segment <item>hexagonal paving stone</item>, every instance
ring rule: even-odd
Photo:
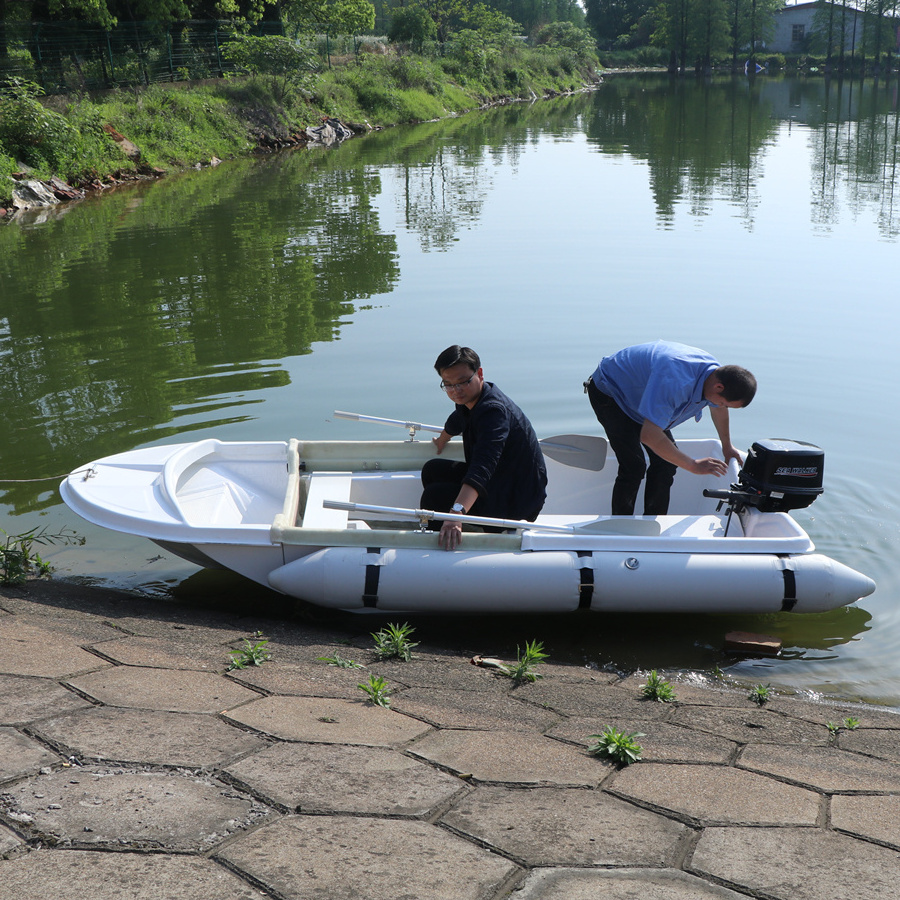
[[[92,645],[95,650],[118,663],[124,665],[220,672],[226,669],[232,659],[230,653],[234,647],[223,645],[212,645],[200,643],[195,640],[131,636],[126,638],[106,641]]]
[[[827,728],[782,715],[772,710],[755,708],[726,708],[683,706],[672,710],[669,722],[696,730],[705,731],[739,743],[775,743],[816,746],[825,746],[831,741]]]
[[[433,688],[412,688],[397,695],[392,701],[392,708],[444,728],[462,728],[486,730],[493,728],[519,728],[542,732],[559,721],[559,715],[551,711],[512,699],[505,695],[492,692],[459,691],[444,689],[437,691]]]
[[[360,701],[351,701],[333,698],[277,697],[264,698],[231,711],[227,716],[232,720],[284,740],[374,746],[393,746],[404,743],[430,730],[430,726],[390,710]]]
[[[514,863],[468,843],[438,827],[421,822],[404,820],[321,816],[286,818],[227,845],[219,855],[287,900],[308,900],[312,898],[352,898],[356,900],[378,900],[416,898],[431,900],[478,900],[492,896],[516,870]]]
[[[534,684],[524,685],[517,689],[514,695],[544,706],[562,714],[587,718],[595,718],[599,721],[611,717],[627,718],[651,721],[666,719],[672,713],[669,704],[653,702],[641,699],[639,690],[624,689],[618,685],[607,685],[600,675],[597,682],[577,684],[542,681]]]
[[[254,667],[230,672],[229,677],[239,683],[259,688],[265,692],[282,695],[352,699],[362,697],[358,683],[367,679],[370,669],[355,669],[330,666],[325,663],[287,663],[279,660],[277,665]],[[357,658],[345,651],[345,657]]]
[[[394,750],[309,744],[279,744],[228,767],[225,771],[255,792],[282,806],[301,812],[328,812],[421,817],[468,788],[458,778],[433,769]]]
[[[476,840],[485,842],[528,866],[562,866],[635,865],[660,866],[672,863],[676,848],[686,827],[676,822],[594,790],[549,788],[513,789],[500,786],[479,786],[472,794],[464,798],[442,818],[444,823]]]
[[[22,676],[0,675],[0,724],[12,725],[29,723],[49,715],[60,714],[91,706],[89,702],[50,679]]]
[[[619,772],[607,787],[613,793],[680,814],[696,822],[709,824],[724,823],[770,825],[814,825],[818,818],[820,799],[816,794],[760,775],[723,766],[639,763]]]
[[[567,720],[545,733],[555,738],[567,740],[586,747],[593,743],[591,735],[601,733],[607,725],[621,732],[638,732],[642,735],[636,739],[641,746],[643,760],[648,761],[725,763],[731,760],[737,750],[737,744],[720,737],[663,722],[613,718],[602,719],[602,728],[595,719],[572,718]]]
[[[839,734],[837,744],[843,749],[858,752],[871,756],[889,760],[895,763],[900,763],[900,730],[890,729],[877,729],[861,728],[856,730],[844,731]]]
[[[200,672],[167,670],[142,667],[120,666],[70,680],[70,684],[101,702],[113,706],[181,712],[217,713],[258,697],[257,693],[244,688],[221,675]]]
[[[510,731],[464,731],[443,730],[428,735],[410,748],[411,753],[462,774],[471,776],[480,781],[532,784],[555,784],[569,786],[595,786],[610,773],[611,767],[579,750],[543,736]]]
[[[14,675],[26,675],[52,677],[56,678],[106,667],[108,663],[81,648],[75,639],[33,626],[23,622],[17,617],[0,618],[0,646],[4,647],[0,658],[0,673]]]
[[[900,849],[900,796],[834,796],[831,801],[831,823],[833,828],[884,843]]]
[[[266,895],[241,880],[238,876],[212,861],[189,856],[171,856],[141,853],[112,853],[70,850],[38,850],[0,863],[0,881],[4,897],[22,900],[159,900],[166,898],[188,900],[262,900]]]
[[[115,762],[177,766],[195,768],[218,766],[238,756],[268,746],[262,739],[228,724],[213,716],[152,710],[137,710],[107,707],[93,707],[86,710],[44,721],[35,726],[35,731],[45,738],[66,748],[79,757]]]
[[[0,856],[4,855],[22,844],[22,842],[15,833],[11,831],[4,826],[0,824]],[[0,861],[0,884],[3,884],[3,863]]]
[[[746,900],[746,895],[736,893],[726,888],[710,884],[683,872],[670,869],[631,869],[597,870],[555,868],[534,870],[528,875],[522,888],[514,894],[516,900],[624,900],[711,900]]]
[[[896,900],[900,878],[900,853],[868,842],[812,828],[710,828],[703,831],[689,868],[701,875],[706,874],[743,887],[749,891],[779,900],[823,900],[827,898],[852,898],[856,900]]]
[[[24,829],[44,841],[81,845],[132,846],[136,848],[159,848],[177,851],[203,851],[269,812],[262,805],[213,780],[180,774],[91,767],[65,769],[9,787],[5,792],[9,806],[8,814]]]
[[[11,728],[0,727],[0,782],[37,773],[41,768],[61,761],[59,757],[36,742]]]
[[[873,759],[831,747],[812,747],[800,748],[776,745],[757,745],[746,748],[738,763],[742,767],[775,775],[805,785],[827,791],[900,791],[900,772],[894,763],[883,760]]]

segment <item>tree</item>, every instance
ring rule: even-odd
[[[587,23],[595,35],[600,46],[609,49],[616,45],[631,46],[630,39],[652,8],[653,0],[585,0],[585,12]]]
[[[281,104],[291,88],[300,86],[309,79],[316,66],[315,54],[294,40],[279,36],[243,36],[222,46],[222,55],[241,68],[251,73],[265,76],[270,79],[273,96]]]
[[[368,0],[288,0],[281,8],[293,23],[309,26],[303,30],[311,31],[313,26],[326,26],[330,33],[353,35],[369,32],[375,25],[375,6]]]

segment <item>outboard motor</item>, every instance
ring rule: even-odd
[[[824,452],[814,444],[784,439],[766,439],[753,444],[738,475],[738,482],[732,484],[730,490],[703,490],[704,496],[718,499],[730,506],[729,513],[740,512],[746,507],[754,507],[763,512],[784,512],[809,506],[823,491]]]

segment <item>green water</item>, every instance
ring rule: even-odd
[[[790,437],[819,444],[826,452],[826,494],[798,517],[822,551],[876,578],[879,590],[856,606],[824,616],[613,618],[421,623],[482,653],[543,635],[557,656],[608,667],[728,668],[741,677],[898,704],[900,493],[893,471],[897,428],[889,392],[895,380],[896,284],[900,214],[896,201],[899,115],[895,85],[766,79],[680,80],[616,76],[591,94],[512,106],[354,139],[335,151],[300,151],[235,162],[105,194],[49,213],[28,214],[0,227],[0,461],[0,525],[13,533],[37,526],[72,528],[87,537],[86,546],[49,549],[59,577],[85,579],[196,603],[240,603],[247,586],[222,583],[140,541],[87,526],[60,504],[56,477],[94,458],[143,445],[188,439],[403,438],[403,433],[332,419],[333,409],[441,423],[448,407],[431,366],[439,350],[458,341],[480,351],[486,374],[524,407],[540,435],[598,430],[580,386],[603,353],[660,336],[702,347],[754,370],[762,386],[753,406],[731,417],[738,447],[765,437]],[[781,660],[738,662],[722,653],[722,635],[736,628],[774,634],[786,644]],[[707,419],[677,429],[683,437],[714,434]]]

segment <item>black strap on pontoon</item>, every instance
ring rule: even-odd
[[[580,567],[579,609],[589,609],[592,601],[594,589],[594,572],[592,567],[588,564]],[[590,561],[593,554],[589,551],[576,551],[580,560],[586,558]]]
[[[782,611],[790,612],[797,603],[796,580],[796,575],[793,569],[784,568],[782,571],[784,583],[784,596],[782,604]]]
[[[377,607],[380,572],[381,565],[375,564],[368,564],[366,567],[364,587],[364,592],[362,596],[363,606],[366,608],[373,608]],[[380,556],[381,548],[367,548],[368,553]]]

